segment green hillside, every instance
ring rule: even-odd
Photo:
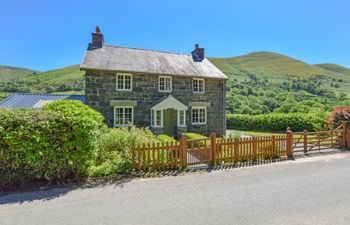
[[[344,77],[344,74],[333,71],[326,70],[318,66],[310,65],[306,63],[292,58],[287,56],[275,53],[269,52],[256,52],[236,57],[226,58],[211,58],[210,60],[218,67],[224,72],[230,75],[255,74],[261,76],[265,76],[269,78],[283,79],[287,76],[310,77],[310,76],[321,75],[332,77],[337,76]]]
[[[39,71],[29,69],[25,68],[9,66],[4,66],[0,65],[0,83],[3,82],[7,82],[11,80],[29,75],[38,73]]]
[[[350,75],[350,69],[336,64],[326,63],[324,64],[316,64],[315,66],[319,67],[326,70],[335,72],[344,74],[349,75]]]
[[[347,68],[337,66],[311,65],[284,55],[268,52],[255,52],[237,57],[225,58],[210,58],[209,60],[225,73],[230,78],[227,84],[227,111],[231,113],[252,114],[261,114],[273,112],[288,113],[293,112],[310,113],[315,113],[325,118],[328,111],[337,106],[343,106],[350,105],[349,92],[350,94],[350,77]]]
[[[326,69],[321,66],[311,65],[284,55],[270,52],[256,52],[240,56],[227,58],[210,58],[209,60],[232,79],[243,80],[249,75],[255,75],[261,78],[266,78],[274,82],[282,82],[293,79],[306,79],[317,80],[321,82],[321,86],[325,88],[348,94],[350,93],[350,79],[349,75],[343,73],[338,70],[332,70]]]
[[[73,93],[83,93],[83,86],[84,88],[83,80],[83,76],[84,72],[79,70],[79,64],[70,66],[45,72],[39,73],[21,77],[2,84],[0,82],[0,91],[5,92],[35,92],[58,93],[66,92]]]

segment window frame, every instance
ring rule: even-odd
[[[132,79],[133,81],[132,77],[132,74],[128,73],[117,73],[116,76],[116,90],[119,91],[132,91],[132,82],[133,84]],[[130,89],[126,89],[125,86],[126,77],[130,77]],[[119,85],[119,81],[118,76],[123,76],[123,85],[122,83],[123,88],[119,88],[118,85]]]
[[[201,78],[193,78],[192,83],[192,92],[198,94],[196,93],[201,94],[205,93],[205,79]],[[196,91],[194,89],[194,85],[195,81],[201,81],[203,82],[203,86],[202,91]],[[199,83],[201,82],[196,83],[198,84],[197,89],[199,90]]]
[[[162,128],[163,126],[163,110],[157,110],[151,109],[151,127],[156,128]],[[157,115],[159,111],[160,112],[160,116],[161,122],[160,120],[160,125],[157,124]]]
[[[162,75],[158,77],[158,90],[159,92],[168,93],[172,92],[172,76],[162,76]],[[161,87],[160,82],[161,78],[164,78],[165,80],[170,78],[170,85],[169,83],[170,87],[170,90],[161,90],[160,87]]]
[[[200,106],[197,106],[199,107],[192,107],[191,110],[191,123],[194,125],[206,125],[207,123],[207,107],[203,106],[204,107]],[[193,111],[194,110],[199,110],[198,113],[198,117],[200,114],[200,110],[203,109],[204,109],[204,122],[194,122]],[[198,120],[200,120],[199,118]]]
[[[180,127],[186,127],[186,110],[177,110],[177,126]],[[183,124],[180,123],[180,113],[183,112]]]
[[[113,115],[114,118],[113,127],[126,127],[133,126],[134,124],[134,107],[132,106],[114,106]],[[121,109],[119,108],[123,109],[123,124],[116,124],[116,109]],[[125,124],[125,108],[131,108],[132,112],[131,110],[131,124]]]

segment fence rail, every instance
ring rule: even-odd
[[[293,154],[301,152],[305,153],[338,147],[344,147],[350,143],[350,131],[347,131],[346,123],[341,123],[343,124],[334,130],[315,132],[293,132],[288,128],[286,134],[260,137],[249,137],[230,139],[217,139],[215,134],[211,134],[209,138],[188,139],[183,135],[180,142],[139,145],[132,148],[132,162],[133,168],[137,170],[158,169],[184,168],[190,165],[203,164],[235,163],[240,161],[257,160],[262,160],[277,157],[293,157]]]

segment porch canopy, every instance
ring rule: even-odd
[[[174,97],[171,95],[170,95],[166,97],[161,99],[161,100],[154,104],[148,107],[152,110],[164,110],[168,109],[183,110],[187,110],[188,108],[187,106],[182,103]]]

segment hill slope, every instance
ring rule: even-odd
[[[285,78],[286,76],[290,76],[307,77],[311,76],[320,75],[331,77],[337,76],[344,77],[344,74],[333,71],[326,70],[320,67],[308,64],[303,62],[284,55],[279,54],[270,52],[256,52],[236,57],[226,58],[211,58],[210,60],[220,69],[229,75],[241,75],[254,74],[276,79]]]
[[[326,70],[335,72],[344,74],[349,75],[350,75],[350,69],[336,64],[328,63],[324,63],[326,64],[316,64],[315,66],[319,67]]]
[[[32,74],[38,73],[39,71],[34,70],[25,68],[10,66],[0,66],[0,82],[7,82],[13,79],[14,79],[26,76]]]
[[[84,71],[80,71],[79,65],[74,65],[66,67],[36,74],[33,74],[21,77],[8,83],[0,85],[0,91],[7,92],[37,92],[60,93],[64,92],[77,93],[83,93],[83,86],[84,88],[83,79]]]
[[[229,76],[230,80],[235,79],[241,81],[246,79],[248,75],[254,75],[260,78],[266,78],[273,82],[277,82],[279,83],[294,79],[307,79],[321,82],[320,87],[332,90],[332,91],[345,93],[348,95],[350,92],[350,77],[348,74],[344,74],[339,70],[331,70],[323,68],[323,66],[319,66],[311,65],[284,55],[270,52],[256,52],[240,56],[227,58],[210,58],[209,60],[221,70]]]

